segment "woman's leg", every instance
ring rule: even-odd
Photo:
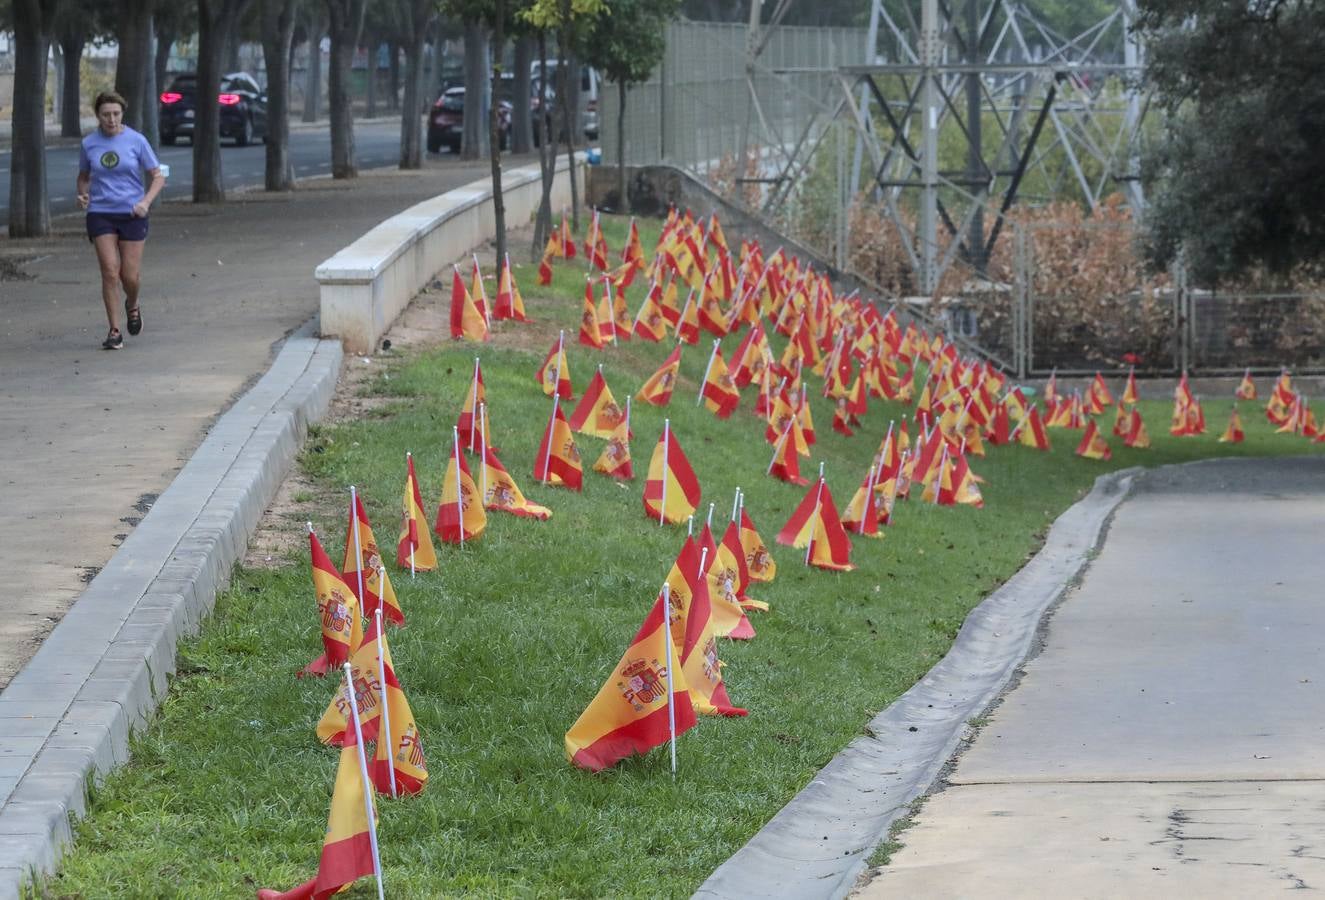
[[[97,235],[93,241],[101,275],[103,302],[111,332],[119,330],[119,289],[121,277],[121,254],[118,236],[113,233]]]
[[[134,241],[120,240],[118,244],[118,252],[120,260],[119,282],[123,285],[126,297],[125,306],[127,310],[134,310],[138,308],[141,264],[145,244],[144,240]]]

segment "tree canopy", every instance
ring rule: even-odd
[[[1147,45],[1147,76],[1168,119],[1167,127],[1147,153],[1142,173],[1152,202],[1146,216],[1147,257],[1154,267],[1166,266],[1182,253],[1191,274],[1206,285],[1261,272],[1280,276],[1296,269],[1320,269],[1325,259],[1325,166],[1320,165],[1325,147],[1325,68],[1320,67],[1320,35],[1325,34],[1325,3],[1308,0],[1250,0],[1241,4],[1214,0],[1141,0],[1138,28]]]

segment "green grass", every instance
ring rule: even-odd
[[[491,513],[486,534],[463,549],[439,547],[440,570],[415,579],[392,570],[409,626],[390,633],[397,669],[421,727],[432,781],[419,797],[380,803],[382,856],[389,896],[686,896],[781,807],[883,707],[911,686],[945,653],[969,610],[1024,563],[1054,519],[1104,472],[1124,466],[1174,463],[1218,454],[1263,455],[1313,452],[1303,440],[1274,434],[1249,403],[1243,411],[1249,439],[1234,448],[1215,443],[1229,404],[1207,402],[1212,435],[1180,439],[1167,436],[1167,403],[1142,403],[1155,447],[1141,452],[1118,447],[1110,464],[1073,457],[1079,433],[1051,430],[1053,453],[998,447],[972,465],[987,480],[985,510],[900,504],[885,540],[856,540],[851,574],[805,569],[794,549],[775,547],[778,580],[750,592],[773,607],[755,618],[756,640],[722,643],[730,696],[751,710],[749,719],[707,719],[679,741],[680,776],[672,782],[662,750],[593,776],[566,763],[562,736],[600,686],[646,613],[681,543],[684,530],[646,522],[639,499],[648,455],[668,415],[723,526],[735,487],[747,491],[747,506],[769,544],[804,491],[764,476],[770,453],[747,397],[734,419],[720,423],[694,402],[708,346],[686,348],[680,384],[669,409],[636,408],[634,453],[639,480],[624,488],[588,470],[582,495],[534,484],[531,464],[550,406],[531,376],[559,325],[575,334],[583,288],[582,269],[562,264],[551,289],[536,289],[532,267],[520,273],[533,326],[502,325],[492,346],[456,344],[394,360],[372,388],[392,400],[381,416],[317,430],[300,463],[322,490],[357,484],[382,545],[394,546],[405,450],[414,451],[427,506],[437,502],[443,459],[476,352],[482,356],[495,436],[506,465],[530,498],[555,510],[546,524]],[[315,872],[337,758],[312,733],[334,685],[293,676],[319,649],[306,557],[301,553],[278,570],[238,571],[199,638],[186,643],[168,700],[150,726],[133,740],[131,763],[100,786],[54,888],[60,896],[240,897],[261,886],[289,887]],[[897,407],[874,403],[862,434],[848,440],[831,432],[829,404],[814,398],[818,441],[808,475],[821,459],[840,503],[846,503]],[[635,390],[668,350],[636,341],[601,353],[571,345],[568,354],[578,397],[599,360],[619,401]],[[314,521],[332,558],[339,562],[346,512],[339,505],[316,511]],[[603,442],[580,438],[587,470]],[[608,220],[610,246],[620,248],[625,223]],[[369,897],[367,881],[347,896]],[[631,288],[632,311],[646,286]]]

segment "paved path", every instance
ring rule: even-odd
[[[7,582],[0,604],[0,686],[6,685],[199,445],[215,418],[269,366],[277,343],[316,313],[318,297],[314,266],[382,220],[420,200],[485,175],[488,164],[430,160],[419,173],[372,172],[350,184],[316,181],[289,195],[248,194],[211,208],[169,202],[155,210],[146,255],[143,301],[145,331],[116,353],[99,350],[106,330],[94,258],[76,216],[58,220],[56,236],[45,241],[0,241],[0,254],[22,252],[36,259],[25,267],[36,280],[0,283],[0,560]]]
[[[1097,559],[1050,620],[1045,646],[960,759],[944,788],[930,797],[890,863],[859,893],[859,897],[1252,897],[1297,888],[1325,889],[1325,554],[1325,463],[1319,460],[1225,460],[1159,470],[1139,479],[1135,494],[1120,507]]]

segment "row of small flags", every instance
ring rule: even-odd
[[[632,480],[630,400],[666,407],[672,400],[684,345],[697,343],[701,328],[715,335],[696,401],[724,420],[740,406],[741,388],[756,386],[755,412],[774,451],[765,474],[808,489],[777,537],[777,543],[804,550],[804,564],[835,571],[851,570],[849,533],[877,538],[891,521],[895,503],[920,486],[921,503],[983,507],[982,480],[969,466],[968,455],[984,456],[984,442],[1049,450],[1049,427],[1084,430],[1076,454],[1106,460],[1112,453],[1094,419],[1115,402],[1099,373],[1084,394],[1060,395],[1054,375],[1046,386],[1043,412],[990,365],[965,360],[942,335],[930,336],[854,296],[836,298],[827,279],[779,250],[766,260],[757,242],[742,242],[738,264],[729,252],[716,215],[705,223],[673,209],[647,267],[634,220],[619,268],[608,271],[608,249],[595,211],[583,253],[603,275],[587,280],[578,344],[600,350],[632,336],[657,343],[672,333],[677,344],[622,409],[599,366],[568,419],[561,402],[574,400],[563,330],[533,376],[553,406],[533,463],[533,477],[542,484],[582,490],[583,472],[575,432],[607,440],[594,470],[620,481]],[[565,736],[566,754],[575,765],[596,771],[667,742],[676,769],[676,740],[703,715],[744,716],[729,698],[716,638],[754,639],[748,612],[769,608],[745,592],[752,583],[772,581],[777,568],[738,491],[721,542],[712,533],[713,504],[696,541],[692,526],[701,501],[701,487],[669,419],[665,421],[648,466],[642,497],[644,515],[660,524],[690,523],[688,534],[643,624],[598,693]],[[310,548],[324,652],[300,674],[320,675],[342,666],[347,676],[315,730],[320,740],[343,748],[318,877],[288,893],[259,892],[269,898],[321,896],[372,873],[380,880],[371,795],[417,792],[428,780],[420,736],[389,655],[382,623],[402,624],[405,618],[384,567],[361,501],[353,490],[343,574],[330,562],[310,527]],[[488,509],[544,521],[552,510],[528,501],[496,453],[479,359],[453,432],[436,513],[430,527],[412,457],[408,455],[396,563],[411,574],[438,566],[431,537],[460,546],[483,535]],[[807,370],[824,378],[823,395],[835,401],[833,430],[852,437],[872,397],[916,404],[913,440],[906,419],[890,426],[851,500],[840,513],[821,466],[813,483],[800,476],[799,461],[816,441],[808,397]],[[492,319],[528,320],[508,259],[502,260],[495,302],[489,304],[476,258],[469,286],[454,269],[450,317],[452,337],[487,341]],[[1266,415],[1284,431],[1318,435],[1307,403],[1285,372],[1276,383]],[[1112,430],[1128,447],[1149,447],[1133,374],[1129,374]],[[1204,433],[1204,417],[1184,375],[1175,391],[1173,434]],[[540,283],[550,281],[552,260],[577,256],[565,219],[550,238],[540,270]],[[639,313],[631,321],[623,292],[641,270],[651,281]],[[764,321],[789,339],[782,357],[774,360]],[[722,337],[750,326],[728,363],[720,349]],[[1222,441],[1243,439],[1236,407]],[[1236,392],[1239,399],[1256,399],[1249,372]],[[377,742],[372,765],[366,762],[365,742]],[[690,289],[684,304],[678,302],[678,283]],[[921,361],[929,371],[922,386],[917,380]]]

